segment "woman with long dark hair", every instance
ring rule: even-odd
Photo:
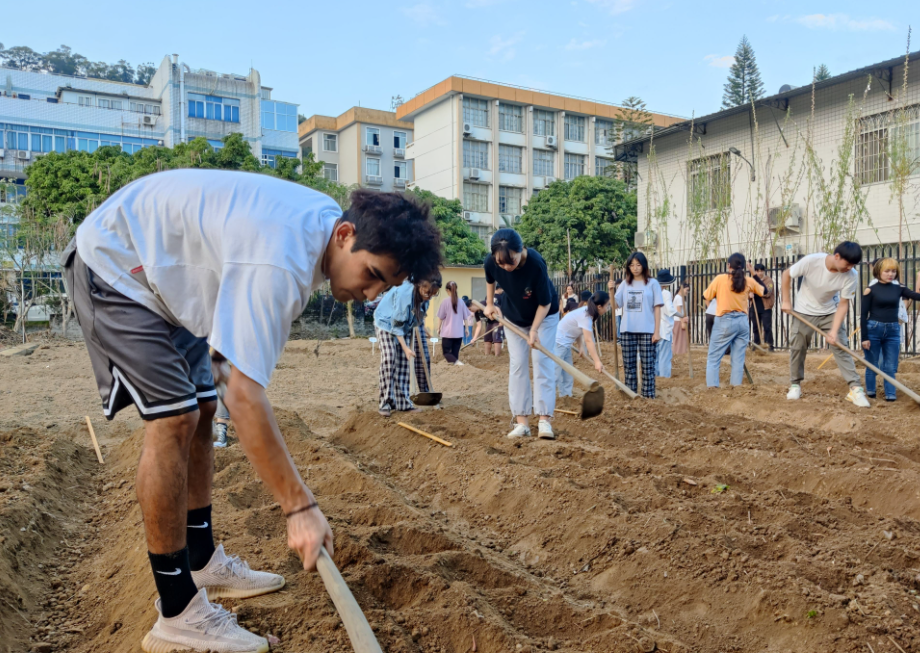
[[[555,439],[551,424],[555,406],[555,365],[551,359],[532,347],[538,341],[548,350],[554,347],[559,315],[559,302],[555,288],[549,277],[545,261],[536,250],[525,248],[519,234],[509,227],[495,231],[491,241],[491,254],[484,263],[487,284],[486,317],[492,319],[499,314],[529,334],[526,340],[509,329],[505,335],[510,359],[509,382],[509,402],[516,424],[507,437],[516,438],[530,436],[529,417],[532,412],[539,415],[539,438]],[[500,283],[504,291],[501,309],[494,304],[495,283]],[[533,365],[533,383],[532,388],[529,376],[530,360]]]
[[[719,387],[719,372],[721,361],[727,349],[731,348],[731,385],[742,385],[746,351],[750,338],[748,319],[749,291],[762,297],[764,293],[763,286],[752,278],[745,275],[745,267],[753,275],[753,268],[741,253],[733,253],[728,260],[728,272],[717,276],[703,294],[705,300],[717,299],[717,310],[709,347],[706,375],[708,387]]]
[[[641,359],[642,371],[642,396],[655,399],[656,391],[655,381],[657,356],[656,345],[660,337],[660,323],[663,298],[661,287],[656,279],[649,277],[648,261],[642,252],[633,252],[627,260],[625,268],[625,279],[618,287],[615,295],[618,306],[623,308],[620,338],[622,349],[626,385],[633,391],[637,391],[637,359]]]
[[[676,311],[674,328],[672,339],[672,352],[674,356],[689,354],[689,305],[687,300],[690,288],[689,283],[682,282],[678,291],[673,300],[673,304]]]
[[[463,365],[459,360],[459,352],[462,345],[464,326],[467,319],[472,315],[464,302],[459,298],[457,285],[456,281],[449,281],[445,287],[449,294],[448,298],[441,302],[437,314],[439,325],[437,330],[442,340],[442,350],[445,360],[450,364]]]
[[[594,325],[601,316],[610,309],[610,297],[607,292],[597,291],[588,300],[586,306],[574,309],[561,319],[557,328],[555,354],[560,358],[571,364],[573,360],[572,347],[578,342],[579,349],[593,360],[595,371],[603,372],[604,366],[598,354],[593,335]],[[556,388],[559,396],[573,396],[574,378],[557,365],[556,372]]]

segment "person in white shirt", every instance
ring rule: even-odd
[[[844,325],[850,302],[855,296],[858,283],[858,272],[853,268],[861,262],[862,249],[857,243],[845,241],[836,247],[833,254],[818,253],[805,256],[782,273],[782,312],[789,313],[795,312],[810,323],[826,332],[829,344],[846,343],[847,335]],[[789,340],[791,385],[786,399],[797,400],[801,397],[801,383],[804,379],[806,354],[813,332],[796,319],[791,319]],[[850,355],[836,347],[831,347],[839,370],[851,389],[845,399],[860,407],[870,407],[853,359]],[[796,294],[794,310],[792,300],[792,279],[803,279]]]
[[[223,399],[234,420],[241,445],[286,518],[288,544],[312,570],[323,547],[332,553],[332,531],[288,452],[265,391],[288,337],[292,322],[302,312],[312,292],[327,279],[338,302],[371,300],[389,287],[436,273],[441,262],[440,234],[426,207],[402,194],[360,190],[353,193],[351,207],[344,213],[330,197],[301,185],[262,174],[218,170],[184,169],[147,175],[118,190],[84,220],[63,256],[65,282],[76,309],[107,418],[134,403],[146,425],[136,484],[153,574],[159,596],[156,605],[159,617],[140,645],[147,652],[178,649],[267,652],[268,641],[241,628],[232,614],[209,600],[209,595],[244,598],[278,590],[285,584],[283,576],[255,571],[213,543],[211,493],[214,464],[211,427],[218,385],[227,389]],[[207,343],[215,349],[216,379]]]
[[[572,347],[576,346],[591,359],[597,372],[602,372],[604,368],[598,353],[594,338],[594,326],[597,320],[610,309],[610,294],[598,290],[588,300],[586,306],[574,309],[565,315],[560,321],[556,331],[555,350],[556,356],[571,364],[573,360]],[[556,388],[559,396],[573,396],[574,378],[559,366],[556,366]]]
[[[709,302],[705,314],[706,326],[707,340],[711,340],[711,337],[718,309],[717,297],[715,297]]]
[[[670,378],[672,369],[672,336],[676,312],[670,287],[676,279],[666,267],[658,271],[656,279],[661,287],[663,303],[661,310],[660,325],[660,339],[657,344],[657,352],[656,373],[658,377]]]
[[[642,382],[641,395],[647,398],[655,398],[656,394],[655,374],[656,370],[657,346],[660,336],[661,308],[663,304],[661,288],[656,279],[650,278],[647,259],[642,252],[634,252],[627,260],[625,268],[625,281],[618,286],[615,296],[617,304],[624,309],[621,325],[621,342],[622,346],[625,384],[633,391],[637,392],[638,374],[638,361],[642,362]]]

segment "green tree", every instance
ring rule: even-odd
[[[630,96],[622,101],[621,106],[617,111],[617,128],[614,134],[617,138],[617,142],[629,139],[644,134],[653,124],[653,116],[647,109],[646,104],[642,99],[636,96]]]
[[[828,79],[832,76],[827,65],[822,63],[820,64],[815,73],[814,78],[816,82],[820,82]]]
[[[141,85],[148,85],[157,70],[153,62],[147,62],[149,63],[139,64],[136,69],[134,83]]]
[[[74,53],[70,47],[66,45],[61,45],[57,50],[49,51],[43,55],[43,67],[50,72],[59,74],[70,75],[82,74],[85,70],[88,60],[80,54]]]
[[[482,264],[488,252],[484,243],[470,228],[462,216],[463,209],[460,200],[447,200],[429,191],[416,188],[409,192],[417,198],[430,205],[430,210],[442,234],[442,241],[444,248],[444,256],[447,263],[457,265],[477,265]]]
[[[731,66],[727,82],[724,86],[722,106],[728,108],[751,102],[752,97],[755,100],[763,97],[764,91],[753,48],[745,35],[740,41],[734,57],[735,63]]]
[[[90,62],[88,61],[86,65],[85,72],[87,76],[92,78],[107,79],[108,77],[109,65],[104,62]]]
[[[109,66],[106,72],[106,79],[126,83],[134,83],[135,71],[132,65],[123,59],[114,64]]]
[[[582,274],[591,266],[623,262],[629,254],[636,229],[637,199],[635,193],[628,192],[623,181],[606,177],[581,176],[571,181],[557,181],[541,192],[527,204],[517,228],[526,245],[538,250],[552,269],[564,270],[568,268],[568,236],[571,236],[571,262],[573,274]]]
[[[0,51],[0,60],[8,67],[26,71],[36,71],[41,68],[42,60],[42,55],[26,46],[14,46],[14,47]]]

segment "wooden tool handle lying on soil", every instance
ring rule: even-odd
[[[317,561],[317,569],[330,596],[341,618],[355,653],[382,653],[381,648],[367,620],[325,548],[321,548],[320,554]]]
[[[902,383],[884,372],[880,369],[855,352],[839,342],[835,342],[834,345],[847,353],[857,361],[861,363],[902,391],[920,405],[920,396]],[[795,312],[789,313],[806,326],[825,338],[827,341],[827,334],[822,330]]]
[[[632,391],[627,385],[605,370],[603,372],[610,380],[614,382],[618,389],[619,389],[630,397],[634,399],[638,397],[637,393]],[[593,361],[582,352],[579,349],[578,354],[587,361],[593,364]]]

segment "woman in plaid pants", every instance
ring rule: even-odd
[[[422,392],[429,392],[427,377],[430,373],[430,362],[427,333],[423,324],[430,299],[439,293],[442,279],[438,273],[435,277],[414,284],[408,281],[388,292],[375,310],[374,319],[376,335],[380,346],[381,360],[378,377],[379,391],[379,413],[384,416],[390,416],[392,410],[403,411],[417,411],[410,399],[410,359],[414,363],[417,382]],[[415,326],[420,328],[420,340],[415,342],[414,333]]]
[[[657,358],[657,343],[659,339],[661,308],[664,303],[661,287],[657,280],[650,278],[647,259],[641,252],[634,252],[627,260],[624,280],[617,289],[616,294],[617,305],[623,309],[620,338],[622,349],[626,384],[633,392],[637,391],[637,357],[642,361],[642,396],[655,399],[656,393],[655,381]]]

